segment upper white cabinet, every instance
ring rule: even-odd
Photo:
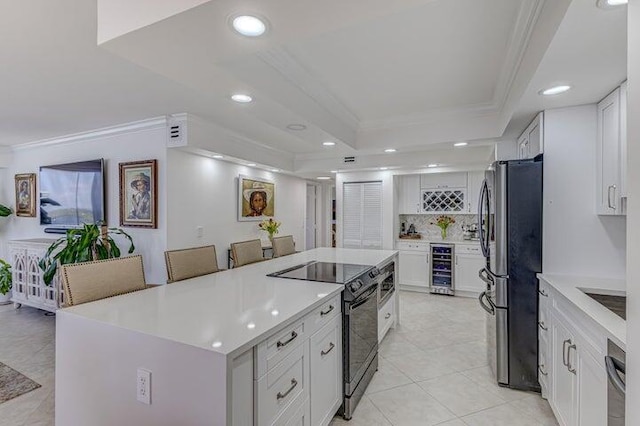
[[[540,112],[518,139],[518,158],[520,159],[533,158],[544,151],[543,128],[543,113]]]
[[[622,129],[626,127],[626,83],[615,90],[601,101],[597,107],[597,137],[596,160],[596,213],[600,215],[622,215],[626,213],[623,204],[623,200],[626,196],[626,130]]]
[[[467,213],[476,214],[478,209],[480,191],[484,180],[484,171],[473,172],[468,172],[467,195]]]
[[[420,182],[421,178],[420,175],[406,175],[398,177],[398,189],[399,193],[398,200],[398,214],[416,214],[421,213],[420,200]]]
[[[467,173],[436,173],[421,175],[421,212],[430,214],[449,213],[466,213],[468,204],[467,199]]]
[[[432,173],[420,175],[420,187],[423,189],[443,189],[462,188],[466,188],[467,184],[467,173],[463,172],[464,173]]]

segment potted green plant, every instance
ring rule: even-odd
[[[103,224],[84,224],[82,228],[71,229],[67,230],[66,235],[53,243],[39,262],[39,266],[42,271],[45,284],[50,285],[57,271],[59,265],[120,257],[121,251],[111,236],[120,235],[127,239],[130,245],[127,253],[131,254],[135,249],[131,236],[119,228],[108,228]]]
[[[11,296],[10,292],[12,287],[12,276],[11,265],[7,262],[1,259],[0,260],[0,304],[5,304],[9,302]]]

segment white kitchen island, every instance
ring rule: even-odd
[[[341,371],[341,285],[266,277],[267,274],[310,261],[381,265],[398,255],[395,251],[320,248],[296,254],[126,295],[59,310],[56,321],[56,424],[68,426],[83,425],[198,425],[327,424],[337,407],[342,392]],[[141,394],[139,375],[150,371],[150,395]],[[315,355],[315,349],[328,356],[320,358]],[[150,396],[150,404],[138,401]],[[314,394],[314,386],[322,388]]]

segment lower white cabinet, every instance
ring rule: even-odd
[[[478,274],[481,269],[486,266],[486,259],[481,253],[479,245],[466,245],[456,244],[455,251],[455,286],[456,292],[463,291],[479,294],[484,291],[486,286],[484,282],[480,279]]]
[[[403,250],[398,243],[399,255],[399,278],[398,282],[400,286],[407,287],[413,287],[421,290],[428,291],[429,282],[428,275],[429,268],[428,257],[428,252],[429,244],[424,244],[414,243],[416,249],[407,250]]]
[[[234,380],[234,405],[233,424],[245,426],[249,424],[274,426],[286,425],[327,426],[342,403],[342,320],[340,298],[339,294],[301,319],[280,330],[256,345],[250,358],[237,364],[239,369],[234,368],[234,374],[238,373],[240,377]],[[247,395],[246,380],[247,376],[253,376],[253,417],[247,408],[252,405]],[[237,399],[242,399],[242,404],[238,403]],[[252,416],[253,422],[248,421]]]
[[[333,320],[312,336],[310,340],[310,351],[311,379],[310,383],[311,403],[311,424],[315,426],[328,424],[341,404],[342,400],[342,355],[341,316],[336,316]]]
[[[381,343],[384,337],[388,331],[394,324],[396,316],[396,295],[395,290],[392,295],[384,304],[378,311],[378,342]]]
[[[607,376],[604,361],[607,337],[601,332],[596,323],[551,288],[542,280],[540,287],[539,347],[540,353],[539,378],[543,389],[543,397],[545,392],[556,418],[561,426],[599,426],[607,424]]]

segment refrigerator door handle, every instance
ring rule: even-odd
[[[488,275],[488,271],[486,268],[482,268],[479,272],[478,275],[481,280],[487,284],[487,288],[489,288],[494,284],[494,280]]]
[[[492,315],[495,315],[495,308],[490,299],[487,297],[486,292],[482,292],[479,297],[479,302],[482,308],[488,313]],[[489,305],[485,304],[482,299],[486,299],[489,303]]]
[[[478,225],[480,228],[479,236],[480,242],[480,246],[484,257],[489,258],[488,241],[485,241],[485,231],[483,225],[483,221],[484,205],[485,197],[488,197],[488,188],[487,183],[485,178],[482,184],[481,190],[479,198],[478,213]],[[486,227],[490,226],[487,222]]]

